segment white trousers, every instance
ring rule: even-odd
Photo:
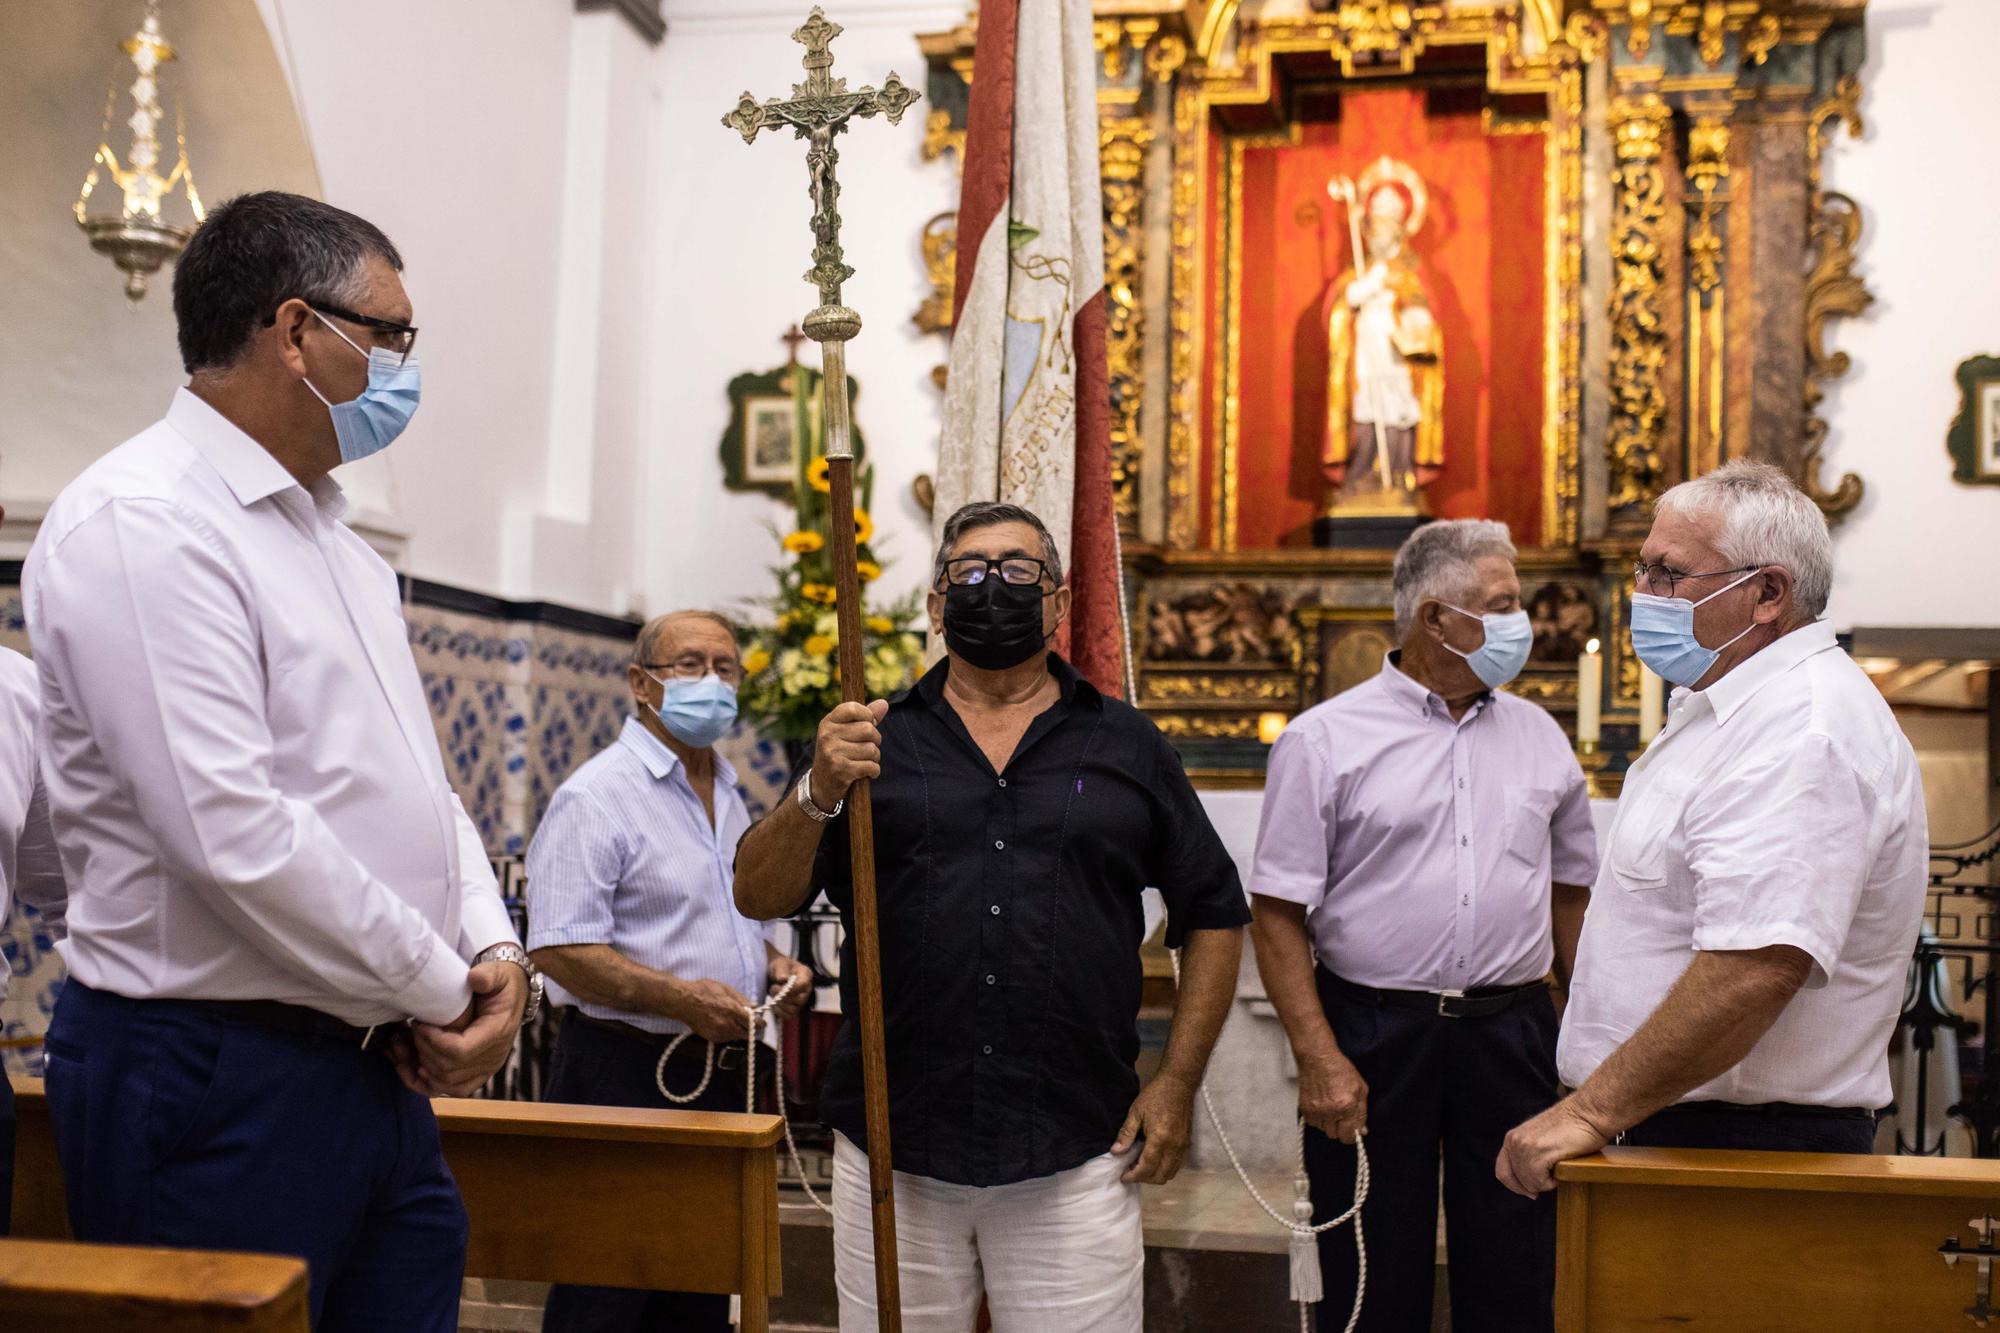
[[[971,1333],[982,1292],[986,1293],[995,1333],[1141,1333],[1144,1254],[1139,1187],[1119,1181],[1132,1158],[1104,1155],[1062,1173],[1003,1186],[969,1187],[896,1171],[894,1178],[903,1327],[910,1333]],[[844,1136],[836,1135],[832,1190],[835,1262],[841,1333],[871,1333],[878,1327],[867,1155]]]

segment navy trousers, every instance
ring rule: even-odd
[[[1368,1003],[1333,988],[1323,971],[1318,992],[1339,1045],[1369,1086],[1366,1142],[1372,1185],[1362,1212],[1369,1268],[1359,1328],[1364,1333],[1428,1333],[1432,1326],[1440,1168],[1442,1162],[1451,1321],[1455,1333],[1546,1333],[1554,1327],[1555,1195],[1526,1200],[1498,1183],[1494,1166],[1506,1132],[1559,1100],[1553,1056],[1558,1023],[1547,995],[1530,995],[1496,1015],[1460,1019]],[[1305,1149],[1316,1223],[1338,1215],[1353,1205],[1356,1150],[1308,1127]],[[1319,1237],[1325,1297],[1316,1310],[1319,1330],[1341,1330],[1349,1316],[1358,1272],[1352,1227],[1343,1225]]]
[[[46,1042],[46,1087],[72,1228],[77,1240],[289,1254],[307,1260],[313,1325],[323,1333],[350,1330],[449,1333],[456,1329],[468,1233],[466,1213],[441,1151],[437,1125],[428,1100],[405,1089],[382,1054],[275,1033],[197,1006],[159,1000],[139,1001],[86,987],[71,979],[60,996]]]
[[[1777,1103],[1743,1106],[1704,1102],[1678,1104],[1664,1109],[1626,1132],[1618,1141],[1629,1146],[1862,1154],[1873,1153],[1877,1114],[1866,1109],[1798,1107]]]
[[[654,1073],[666,1038],[654,1041],[592,1023],[567,1010],[552,1059],[544,1101],[609,1106],[744,1112],[744,1074],[740,1065],[727,1070],[718,1067],[702,1095],[684,1106],[667,1102],[660,1094]],[[558,1285],[552,1288],[545,1313],[542,1333],[729,1333],[729,1296],[704,1293],[664,1292],[600,1286]],[[667,1069],[667,1084],[679,1095],[691,1090],[700,1082],[706,1048],[702,1039],[691,1037],[679,1046]],[[768,1048],[759,1051],[759,1082],[767,1087],[772,1053]]]

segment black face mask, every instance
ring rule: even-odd
[[[1043,649],[1047,637],[1043,631],[1042,591],[1039,585],[1010,585],[989,571],[989,577],[975,585],[948,585],[942,619],[946,644],[950,651],[978,669],[998,671],[1019,665]]]

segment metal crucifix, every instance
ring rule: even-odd
[[[844,263],[839,231],[836,137],[851,119],[883,115],[893,125],[919,96],[891,72],[880,90],[866,86],[850,92],[845,79],[832,77],[830,43],[842,30],[816,6],[791,38],[805,46],[806,81],[793,85],[791,99],[760,102],[747,90],[722,122],[753,144],[761,129],[788,126],[808,145],[809,193],[812,201],[813,265],[803,277],[818,288],[820,305],[802,319],[803,332],[821,345],[825,455],[829,462],[830,540],[837,595],[838,661],[845,700],[865,702],[861,594],[858,576],[853,498],[853,460],[844,344],[860,331],[861,317],[841,303],[841,285],[854,271]],[[864,1089],[879,1330],[890,1333],[901,1330],[889,1112],[881,996],[871,799],[867,783],[861,781],[847,796]]]

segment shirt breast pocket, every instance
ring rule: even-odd
[[[1635,796],[1628,787],[1625,799],[1634,803],[1621,811],[1612,832],[1607,864],[1620,888],[1635,892],[1655,891],[1665,887],[1668,844],[1676,824],[1679,803],[1666,792],[1648,789]]]
[[[1507,852],[1531,867],[1540,866],[1548,849],[1551,833],[1551,818],[1559,798],[1557,793],[1543,788],[1526,785],[1510,785],[1505,788],[1507,809],[1505,848]]]

